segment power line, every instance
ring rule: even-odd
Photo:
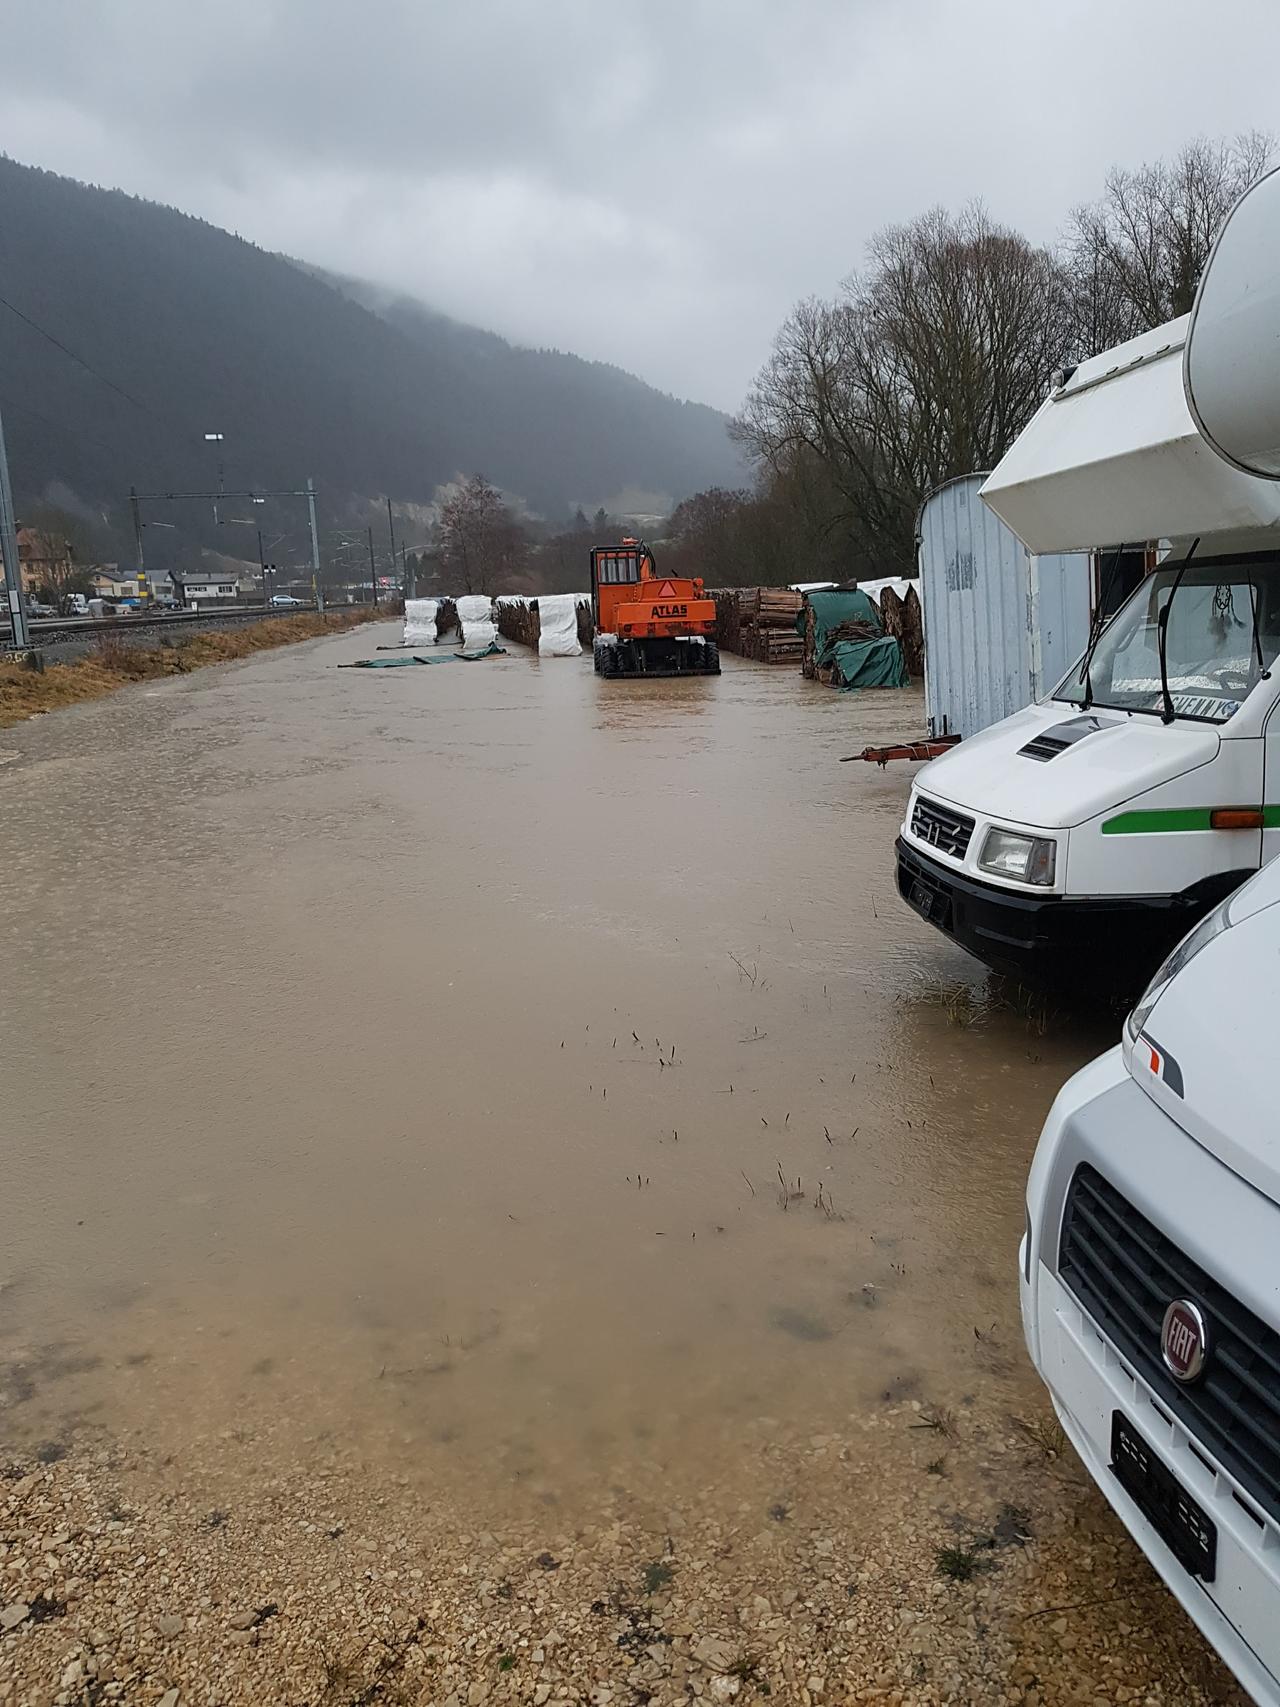
[[[96,379],[137,408],[150,416],[162,425],[171,425],[147,405],[98,371],[93,365],[48,331],[1,294],[0,304],[10,310],[13,314]]]

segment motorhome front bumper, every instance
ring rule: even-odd
[[[1280,1211],[1182,1130],[1128,1075],[1118,1047],[1091,1063],[1062,1088],[1046,1120],[1027,1183],[1028,1234],[1020,1253],[1020,1301],[1028,1350],[1073,1445],[1093,1479],[1186,1611],[1260,1705],[1280,1707],[1280,1487],[1268,1423],[1280,1400],[1272,1361],[1247,1349],[1255,1342],[1268,1349],[1278,1328],[1272,1277]],[[1163,1318],[1174,1301],[1191,1297],[1208,1322],[1204,1369],[1193,1382],[1175,1376],[1164,1357]],[[1243,1360],[1249,1374],[1237,1382],[1232,1369]]]
[[[1178,895],[1083,898],[1020,891],[962,876],[925,856],[900,835],[896,842],[898,892],[914,910],[980,960],[999,971],[1036,982],[1081,982],[1118,991],[1141,987],[1154,967],[1202,913],[1232,890],[1240,880],[1234,873],[1222,888],[1215,881]]]

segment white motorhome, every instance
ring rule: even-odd
[[[1123,1043],[1073,1077],[1058,1095],[1042,1132],[1028,1182],[1026,1234],[1021,1249],[1021,1301],[1026,1343],[1068,1436],[1094,1479],[1179,1601],[1260,1705],[1280,1707],[1280,1147],[1273,1122],[1274,1017],[1280,1000],[1280,861],[1274,861],[1201,919],[1160,967],[1126,1023]],[[1187,356],[1187,391],[1205,440],[1230,466],[1280,481],[1280,177],[1273,175],[1243,197],[1220,236],[1198,293]],[[1262,743],[1262,799],[1277,789],[1268,719],[1272,687],[1261,673],[1235,710],[1200,729],[1226,747]],[[1218,628],[1230,615],[1218,587],[1270,585],[1251,546],[1243,564],[1222,566],[1221,581],[1201,582]],[[1207,750],[1201,770],[1210,775],[1221,760]],[[1262,849],[1275,826],[1266,807]],[[1162,732],[1178,736],[1178,716]]]
[[[985,962],[1018,975],[1061,981],[1140,983],[1183,932],[1280,849],[1280,670],[1271,670],[1280,646],[1280,486],[1230,465],[1204,441],[1188,404],[1182,370],[1189,320],[1186,316],[1093,358],[1063,377],[981,490],[984,501],[1036,556],[1099,548],[1104,584],[1111,564],[1155,544],[1159,560],[1059,683],[1035,702],[929,763],[917,777],[896,846],[899,893],[918,912]]]

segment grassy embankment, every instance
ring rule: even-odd
[[[49,711],[102,697],[129,683],[183,674],[203,666],[238,659],[256,652],[347,629],[373,619],[366,607],[318,613],[306,612],[249,623],[230,629],[176,635],[156,645],[137,645],[114,633],[100,636],[85,657],[49,666],[40,674],[23,664],[0,661],[0,729]]]

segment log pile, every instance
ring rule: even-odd
[[[720,649],[737,653],[740,649],[740,602],[742,595],[738,589],[708,589],[716,608],[717,618],[717,639]]]
[[[594,621],[590,596],[580,595],[577,607],[577,629],[579,642],[585,650],[591,650],[593,646],[594,632]]]
[[[740,606],[740,650],[742,655],[769,664],[799,664],[803,656],[804,642],[795,624],[801,608],[801,595],[784,588],[754,588],[745,593]]]
[[[537,650],[540,632],[540,620],[537,600],[503,596],[497,602],[497,627],[502,637]]]
[[[717,610],[717,640],[721,649],[769,664],[799,663],[803,653],[803,641],[796,629],[796,618],[801,608],[801,596],[787,589],[761,588],[708,590]]]
[[[899,598],[892,588],[884,587],[880,599],[880,609],[885,631],[899,640],[908,672],[915,680],[923,677],[924,645],[922,609],[916,587],[908,587],[905,599]]]
[[[440,600],[436,618],[437,636],[442,639],[447,635],[459,628],[456,604],[453,598],[445,597]]]

